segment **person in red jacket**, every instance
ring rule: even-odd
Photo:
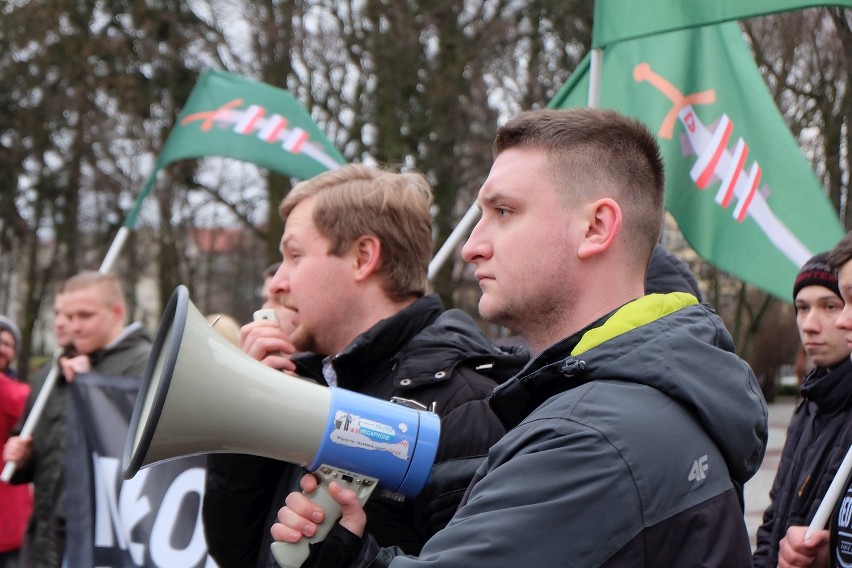
[[[29,485],[10,485],[0,481],[0,568],[17,568],[19,555],[24,533],[32,510],[33,497]],[[0,373],[0,456],[8,438],[12,429],[17,423],[23,413],[30,390],[30,386]],[[0,457],[0,469],[5,468],[5,461]]]

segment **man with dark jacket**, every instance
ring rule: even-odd
[[[283,261],[270,282],[270,295],[283,299],[283,306],[293,311],[293,334],[286,334],[272,321],[257,321],[243,327],[243,349],[258,360],[315,381],[387,400],[398,397],[435,410],[441,419],[441,433],[435,462],[427,488],[414,500],[376,492],[367,502],[370,530],[378,542],[416,554],[429,537],[443,527],[451,517],[489,447],[505,432],[486,401],[498,381],[508,379],[529,359],[525,352],[507,352],[492,345],[469,316],[459,310],[444,310],[436,295],[426,294],[431,237],[432,190],[424,176],[350,165],[298,184],[280,205],[286,228],[281,242]],[[223,568],[268,565],[269,527],[288,492],[299,485],[291,466],[261,457],[210,455],[203,513],[209,552]]]
[[[418,558],[403,555],[398,548],[380,548],[365,529],[366,517],[354,493],[331,482],[328,493],[341,505],[342,517],[308,563],[312,566],[549,567],[633,566],[638,567],[742,567],[751,565],[750,543],[743,520],[740,487],[757,471],[767,444],[767,410],[753,372],[733,351],[733,343],[719,317],[688,293],[644,295],[644,275],[661,230],[663,213],[663,168],[656,142],[641,123],[608,110],[574,109],[524,112],[500,128],[494,144],[495,162],[477,197],[483,214],[463,249],[463,257],[474,265],[482,293],[478,309],[484,318],[505,325],[527,339],[538,355],[518,375],[496,388],[490,404],[509,432],[491,448],[453,519],[424,546]],[[291,493],[271,532],[276,539],[290,544],[312,534],[324,511],[300,493]],[[317,481],[306,475],[301,486],[310,493]]]
[[[790,526],[807,525],[811,522],[852,441],[852,364],[844,330],[838,329],[835,324],[845,306],[840,294],[836,272],[828,265],[828,252],[814,256],[801,268],[794,285],[793,293],[798,329],[806,353],[815,367],[802,381],[801,395],[788,429],[779,467],[770,493],[771,503],[764,513],[763,522],[757,533],[757,544],[753,557],[754,567],[774,567],[778,564],[779,543]]]
[[[69,383],[84,375],[92,377],[135,377],[140,383],[147,364],[151,343],[140,323],[133,323],[125,328],[126,304],[120,283],[115,275],[84,271],[65,281],[55,297],[57,342],[62,346],[69,337],[74,348],[58,361],[63,373],[50,395],[32,437],[10,437],[4,452],[4,459],[15,462],[17,467],[11,480],[13,484],[33,482],[35,503],[24,549],[29,559],[24,562],[40,568],[59,568],[65,553],[66,522],[68,515],[66,508],[66,460],[65,443],[68,428],[66,424]]]

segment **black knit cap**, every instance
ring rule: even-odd
[[[829,252],[825,252],[816,255],[806,262],[802,267],[796,278],[793,290],[793,297],[794,301],[799,291],[804,287],[814,285],[822,286],[830,290],[840,297],[837,273],[828,264]]]

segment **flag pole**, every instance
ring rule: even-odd
[[[593,48],[591,51],[589,83],[588,102],[589,108],[599,108],[600,100],[600,90],[602,70],[602,48]]]
[[[129,229],[123,225],[119,229],[98,271],[101,273],[108,273],[114,264],[129,235]]]
[[[479,215],[479,206],[474,202],[445,241],[430,263],[428,269],[428,278],[431,282],[435,275],[440,269],[451,254],[456,246],[474,224]]]
[[[152,189],[158,171],[161,166],[159,164],[149,177],[143,189],[137,197],[133,207],[127,217],[124,224],[120,227],[107,252],[98,271],[103,274],[111,271],[130,233],[130,230],[134,228],[143,202]],[[56,383],[59,373],[59,357],[63,350],[60,346],[54,355],[49,373],[21,430],[20,436],[30,436],[38,423],[47,401]],[[7,462],[0,474],[0,481],[8,483],[14,473],[17,466],[15,462]]]
[[[133,206],[124,223],[119,229],[106,254],[98,271],[101,273],[106,273],[110,272],[116,261],[131,231],[135,226],[143,202],[150,192],[154,184],[158,172],[162,165],[157,163],[154,170],[149,177],[135,201]]]
[[[816,532],[825,528],[831,513],[834,509],[844,488],[850,472],[852,469],[852,447],[851,445],[839,467],[839,468],[819,506],[812,521],[808,527],[805,536],[806,540]]]
[[[58,362],[63,350],[60,346],[55,352],[50,365],[50,370],[36,399],[26,421],[19,435],[23,437],[31,436],[51,392],[56,382],[59,366]],[[17,466],[16,462],[8,461],[5,465],[0,476],[0,481],[8,483],[14,473]]]
[[[129,236],[130,232],[135,226],[142,204],[150,192],[154,184],[158,172],[162,165],[158,163],[146,183],[142,190],[137,197],[131,210],[121,228],[119,229],[104,258],[98,272],[102,273],[106,273],[110,272],[115,263],[122,248]]]

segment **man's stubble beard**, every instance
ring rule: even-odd
[[[300,325],[295,328],[290,337],[292,343],[298,352],[311,352],[316,353],[316,340],[313,334]]]
[[[479,310],[480,317],[489,322],[500,325],[521,336],[528,340],[537,339],[543,332],[546,336],[549,330],[558,328],[560,323],[565,319],[566,309],[566,304],[562,298],[549,301],[529,302],[522,303],[512,299],[499,304],[484,308],[480,299]]]

